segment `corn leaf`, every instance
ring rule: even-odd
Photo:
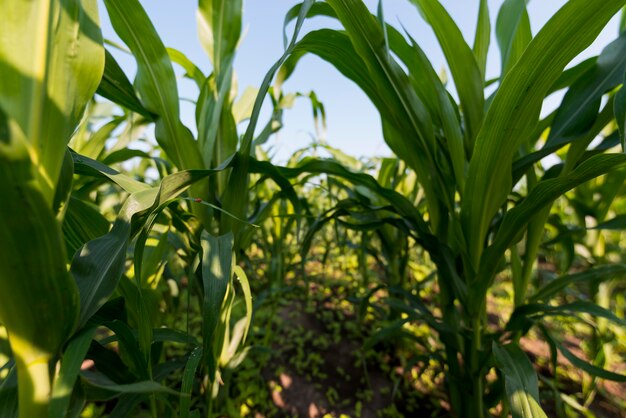
[[[75,382],[78,377],[82,364],[91,342],[95,334],[96,328],[87,328],[72,338],[64,352],[61,362],[61,366],[58,375],[55,379],[53,387],[52,398],[50,405],[50,418],[64,418],[68,410]]]
[[[138,0],[105,0],[105,4],[115,31],[131,50],[137,62],[138,68],[136,82],[136,87],[140,95],[145,108],[158,116],[155,133],[158,142],[177,167],[181,169],[195,169],[203,167],[202,160],[195,142],[190,132],[179,120],[179,100],[175,76],[169,56],[156,31]]]
[[[196,347],[190,354],[184,369],[180,395],[180,403],[179,407],[180,411],[180,418],[190,418],[191,397],[195,375],[203,355],[203,351],[202,347]]]
[[[97,94],[103,96],[111,101],[139,114],[151,120],[154,120],[154,115],[145,108],[137,97],[134,88],[117,62],[108,50],[105,49],[105,66],[103,75],[97,90]]]
[[[228,287],[231,281],[233,272],[233,252],[234,238],[232,232],[218,237],[213,236],[204,230],[201,235],[202,255],[202,276],[204,293],[203,304],[203,338],[204,356],[211,382],[214,378],[217,370],[217,358],[218,352],[222,347],[215,347],[216,332],[222,313],[222,307]]]
[[[484,80],[486,75],[486,65],[491,35],[491,24],[489,12],[488,1],[486,0],[480,0],[477,25],[473,47],[473,52],[475,56],[476,62]]]
[[[47,204],[51,205],[65,153],[65,147],[81,119],[87,103],[93,97],[104,70],[104,52],[99,24],[96,0],[30,1],[11,0],[3,3],[3,22],[0,32],[0,105],[8,121],[14,121],[9,126],[23,135],[32,163],[36,165],[36,180]]]
[[[529,17],[527,12],[525,0],[506,0],[502,5],[499,11],[496,23],[496,35],[501,55],[501,80],[503,80],[510,70],[517,62],[532,39],[532,36]]]
[[[411,0],[418,8],[427,21],[432,27],[443,51],[455,82],[455,85],[465,117],[466,127],[470,146],[467,148],[471,149],[475,139],[482,125],[484,108],[483,77],[479,66],[472,50],[466,43],[460,30],[438,0]]]
[[[242,0],[199,0],[197,17],[199,34],[201,43],[213,63],[214,71],[218,79],[221,72],[230,65],[238,43],[242,26]]]
[[[507,249],[522,238],[524,228],[533,217],[557,198],[578,185],[611,171],[626,164],[626,154],[601,154],[590,158],[582,163],[578,167],[568,174],[558,178],[541,181],[520,204],[506,214],[498,231],[492,243],[483,254],[480,264],[477,285],[470,288],[470,292],[473,308],[478,308],[476,304],[491,284],[497,271],[499,262]]]
[[[195,82],[199,89],[201,89],[207,78],[199,67],[198,67],[186,56],[180,51],[176,49],[168,47],[166,49],[171,61],[179,65],[186,71],[185,76],[191,79]]]
[[[140,230],[150,214],[162,210],[168,202],[182,194],[193,184],[217,173],[227,167],[230,161],[226,161],[224,166],[211,170],[190,170],[178,172],[165,177],[158,187],[142,189],[133,193],[126,199],[110,232],[103,236],[87,243],[75,256],[72,262],[71,271],[78,285],[81,298],[81,307],[80,324],[84,324],[108,299],[116,287],[125,267],[126,251],[130,239]]]
[[[560,342],[553,338],[546,328],[542,326],[541,330],[547,341],[553,349],[557,349],[573,366],[593,376],[608,380],[619,382],[626,382],[626,375],[623,375],[609,371],[591,364],[583,360],[576,356]]]
[[[583,272],[564,275],[550,281],[540,288],[536,290],[529,299],[529,303],[541,301],[548,301],[559,292],[563,290],[574,283],[585,282],[589,282],[594,284],[615,278],[621,278],[626,277],[626,265],[622,264],[606,265],[595,266]]]
[[[549,137],[544,147],[559,145],[565,142],[567,138],[589,130],[593,125],[597,117],[602,96],[607,92],[623,82],[626,71],[626,33],[603,49],[594,66],[589,69],[574,82],[564,97],[558,109],[551,127]]]
[[[476,141],[476,147],[469,167],[465,198],[462,203],[461,213],[465,237],[470,253],[469,260],[475,268],[478,264],[490,222],[503,203],[511,189],[511,161],[519,146],[534,130],[546,92],[553,85],[569,62],[592,42],[610,19],[624,4],[624,0],[572,0],[563,6],[548,22],[531,42],[518,62],[503,81],[485,117],[485,121]]]
[[[513,418],[536,418],[547,417],[540,404],[537,375],[531,363],[525,353],[515,344],[509,344],[504,346],[500,346],[494,341],[492,348],[496,364],[505,377],[505,386]]]

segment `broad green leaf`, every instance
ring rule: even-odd
[[[2,218],[9,221],[0,223],[0,294],[2,298],[0,305],[0,320],[9,332],[11,345],[19,367],[39,359],[28,357],[37,353],[48,360],[55,356],[76,325],[78,306],[78,293],[74,282],[67,272],[65,248],[58,223],[35,178],[27,176],[31,173],[28,158],[19,163],[14,160],[8,161],[0,153],[0,193],[2,200],[0,211]]]
[[[72,262],[71,271],[78,285],[81,299],[81,308],[80,323],[84,324],[108,299],[116,287],[125,267],[126,251],[130,239],[139,232],[151,213],[160,211],[171,201],[186,191],[193,184],[219,172],[230,165],[230,159],[222,166],[212,170],[190,170],[178,172],[165,177],[158,187],[141,189],[132,193],[125,201],[109,233],[87,243],[75,256]]]
[[[110,225],[109,221],[101,214],[98,208],[74,197],[71,197],[66,214],[63,221],[62,228],[68,256],[73,257],[77,250],[87,242],[105,234],[109,231]]]
[[[518,61],[526,48],[532,39],[530,22],[526,7],[526,0],[505,0],[499,11],[496,23],[496,35],[501,55],[501,80],[503,80],[510,70]]]
[[[515,344],[511,344],[500,346],[494,340],[492,348],[496,364],[505,377],[505,386],[511,411],[513,418],[538,418],[547,417],[540,404],[537,375],[531,363],[525,353]]]
[[[469,260],[474,268],[478,265],[485,239],[492,219],[503,203],[511,190],[511,161],[523,141],[527,139],[535,128],[545,95],[561,74],[565,66],[592,42],[611,18],[624,4],[624,0],[570,0],[546,24],[528,46],[522,56],[503,81],[488,111],[482,128],[478,136],[472,159],[469,166],[465,198],[462,203],[461,214],[466,242],[470,252]]]
[[[385,140],[393,151],[404,159],[417,173],[429,204],[432,224],[436,232],[440,227],[444,203],[451,208],[451,194],[439,176],[432,176],[432,172],[437,172],[436,156],[432,145],[435,141],[431,117],[426,107],[415,93],[407,76],[397,62],[386,52],[384,32],[379,23],[362,2],[354,0],[330,0],[329,3],[346,30],[345,35],[343,32],[323,30],[308,34],[296,47],[293,58],[286,63],[286,74],[290,73],[298,59],[304,52],[312,52],[327,60],[359,85],[375,104],[381,115]]]
[[[569,137],[586,131],[592,127],[597,117],[602,96],[608,91],[623,82],[626,71],[626,33],[604,48],[593,67],[583,74],[573,83],[560,104],[550,130],[550,134],[546,143],[546,147],[557,145]]]
[[[437,1],[431,0],[411,0],[419,9],[433,29],[446,58],[452,74],[465,118],[466,126],[469,142],[469,149],[473,148],[474,141],[483,123],[484,102],[483,85],[483,78],[481,70],[471,49],[466,43],[460,30],[441,4]]]
[[[105,49],[105,65],[103,75],[97,90],[97,94],[101,95],[111,101],[152,120],[155,116],[146,109],[145,109],[137,97],[134,88],[117,62],[108,50]]]
[[[136,80],[136,88],[146,109],[158,116],[155,132],[156,138],[160,145],[178,168],[183,169],[195,169],[203,167],[202,160],[195,142],[189,130],[179,120],[179,100],[175,76],[169,56],[156,31],[138,0],[104,0],[111,22],[116,32],[132,52],[137,62],[138,69]]]
[[[202,309],[203,313],[203,338],[204,356],[209,374],[209,379],[213,381],[217,368],[217,349],[222,349],[215,346],[216,331],[222,314],[222,307],[227,290],[232,278],[234,261],[233,253],[234,238],[232,232],[216,238],[207,232],[203,231],[201,236],[202,254],[202,275],[204,294]]]
[[[75,383],[91,342],[95,334],[96,328],[87,328],[78,334],[69,342],[61,359],[61,365],[58,375],[55,379],[51,398],[49,418],[62,418],[66,417]]]
[[[547,94],[550,94],[570,86],[591,68],[594,67],[597,61],[598,57],[596,56],[587,59],[579,63],[572,67],[565,70],[549,90]]]
[[[100,162],[73,152],[72,156],[74,160],[75,173],[99,177],[105,177],[122,188],[129,193],[133,193],[151,188],[150,186],[124,175],[104,164]]]
[[[229,66],[238,44],[242,26],[242,0],[199,0],[197,16],[198,28],[201,44],[209,56],[213,64],[214,72],[218,77],[225,67]]]
[[[6,0],[2,6],[4,19],[0,29],[0,105],[8,121],[15,121],[8,125],[13,131],[19,130],[35,170],[35,179],[47,205],[51,206],[68,141],[81,119],[87,103],[92,99],[104,70],[104,50],[100,31],[97,5],[95,0],[30,1]]]
[[[477,284],[469,289],[472,308],[479,308],[477,304],[491,285],[497,271],[499,262],[507,249],[522,238],[524,229],[533,216],[549,205],[557,198],[578,185],[611,171],[626,164],[626,154],[601,154],[590,158],[582,163],[575,169],[567,175],[552,179],[541,181],[519,205],[507,212],[492,243],[483,254],[480,263]]]

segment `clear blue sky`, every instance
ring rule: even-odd
[[[356,156],[389,155],[389,151],[382,138],[379,116],[373,106],[360,90],[328,64],[310,55],[302,60],[296,72],[284,87],[287,92],[314,90],[326,107],[328,128],[327,142]],[[282,23],[286,12],[298,0],[244,0],[244,38],[239,50],[235,66],[241,92],[248,86],[258,86],[269,68],[283,54]],[[173,47],[183,52],[206,73],[210,73],[210,64],[198,40],[195,13],[197,2],[192,0],[140,0],[166,46]],[[445,60],[429,27],[425,24],[414,6],[407,0],[388,0],[383,2],[386,20],[398,27],[402,23],[426,52],[436,70],[444,67]],[[285,127],[277,138],[271,140],[278,161],[284,161],[295,150],[309,144],[314,130],[310,104],[301,98],[284,116]],[[441,0],[443,4],[452,16],[471,45],[474,34],[478,0]],[[529,13],[534,34],[566,0],[536,0],[529,3]],[[598,55],[602,48],[617,36],[617,19],[614,19],[596,41],[582,56]],[[499,75],[499,53],[496,42],[492,39],[487,71],[489,77]],[[108,20],[104,6],[100,3],[102,27],[105,38],[119,41]],[[181,97],[196,99],[198,92],[191,81],[181,80],[179,86]],[[189,104],[182,104],[182,118],[184,123],[195,131],[193,107]],[[135,70],[132,59],[113,51],[131,79]],[[334,24],[329,19],[318,18],[305,22],[304,31]],[[489,0],[493,29],[497,11],[503,0]],[[371,10],[376,10],[377,0],[364,0]],[[559,97],[553,97],[551,105],[558,103]]]

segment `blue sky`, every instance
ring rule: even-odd
[[[378,114],[365,95],[348,80],[342,77],[332,66],[313,56],[308,56],[302,60],[296,72],[284,86],[286,92],[307,92],[314,90],[327,110],[327,140],[330,145],[340,148],[354,156],[390,155],[389,151],[383,140]],[[285,14],[298,0],[244,0],[244,38],[239,49],[235,65],[241,93],[248,86],[258,86],[269,68],[283,54],[282,25]],[[192,0],[140,0],[166,46],[176,48],[184,53],[206,73],[210,72],[209,61],[198,40],[195,14],[197,2]],[[428,55],[436,70],[444,68],[445,60],[429,27],[425,23],[409,0],[387,0],[383,2],[386,20],[398,28],[402,23]],[[314,131],[311,109],[307,101],[300,99],[284,116],[284,129],[270,143],[278,161],[285,161],[293,151],[309,144]],[[478,0],[441,0],[471,45],[475,29]],[[536,0],[530,2],[528,7],[534,34],[564,4],[565,0]],[[601,48],[617,37],[617,18],[615,18],[592,45],[577,61],[600,52]],[[488,77],[497,76],[499,72],[499,53],[496,42],[492,39],[487,69]],[[105,7],[100,2],[102,27],[105,38],[119,41],[107,19]],[[191,81],[181,80],[179,84],[180,95],[185,98],[196,99],[197,90]],[[182,121],[193,130],[194,116],[192,104],[183,104],[181,110]],[[135,70],[132,58],[113,52],[131,79]],[[304,31],[335,24],[327,19],[318,18],[305,22]],[[493,28],[501,0],[489,0]],[[376,10],[377,0],[364,0],[371,10]],[[557,95],[549,101],[548,106],[555,106],[561,98]]]

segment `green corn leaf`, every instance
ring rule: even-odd
[[[461,32],[439,1],[427,0],[411,0],[418,8],[432,28],[444,53],[452,74],[465,117],[467,131],[471,148],[483,122],[484,103],[483,84],[483,77],[479,66],[472,50],[465,41]]]
[[[97,177],[104,177],[116,184],[129,193],[133,193],[148,189],[151,187],[144,183],[138,181],[118,172],[117,170],[111,168],[103,163],[81,155],[73,151],[72,156],[74,160],[75,173],[81,175],[87,175]]]
[[[213,65],[215,74],[219,76],[224,69],[229,67],[234,55],[240,37],[242,25],[242,0],[199,0],[197,17],[200,40],[203,47],[209,56]]]
[[[307,18],[311,18],[315,16],[323,16],[336,18],[337,17],[335,13],[330,5],[324,2],[314,2],[310,7],[306,15]],[[300,14],[301,9],[304,5],[304,2],[295,5],[287,12],[284,19],[283,28],[283,38],[284,48],[286,49],[288,45],[288,39],[286,30],[289,23],[298,18]]]
[[[186,56],[180,51],[176,49],[168,47],[166,49],[171,61],[181,66],[186,72],[185,76],[191,79],[195,82],[199,89],[202,88],[207,78],[199,67],[198,67]]]
[[[511,411],[513,418],[538,418],[547,417],[540,404],[537,375],[531,363],[525,353],[515,344],[510,344],[501,346],[493,342],[492,348],[497,367],[503,374],[505,378],[505,386]]]
[[[8,125],[12,130],[21,132],[33,164],[36,165],[35,178],[47,204],[51,205],[63,162],[66,146],[73,132],[80,122],[87,104],[93,97],[104,70],[104,50],[100,31],[97,5],[95,0],[30,1],[11,0],[3,3],[3,23],[0,29],[0,74],[0,105],[8,121],[15,121]]]
[[[554,338],[551,335],[545,327],[540,327],[542,332],[550,346],[555,348],[575,367],[593,376],[608,380],[619,382],[626,382],[626,375],[615,373],[593,365],[588,362],[583,360],[576,356],[562,344]]]
[[[498,268],[498,264],[507,248],[520,240],[524,229],[533,216],[549,205],[557,198],[578,185],[611,171],[626,164],[626,154],[601,154],[590,158],[582,163],[570,173],[564,176],[539,182],[524,201],[506,214],[492,243],[484,253],[480,263],[479,280],[476,286],[470,287],[471,303],[473,308],[478,308],[477,304],[493,281]]]
[[[526,48],[532,39],[530,22],[526,7],[526,0],[506,0],[502,5],[499,11],[496,23],[496,35],[501,55],[501,80],[503,80],[510,70],[518,61]]]
[[[109,221],[102,215],[97,208],[76,198],[72,197],[69,202],[67,212],[63,222],[62,229],[68,255],[73,257],[77,250],[88,241],[95,239],[105,234],[109,231],[110,225]]]
[[[596,56],[587,59],[579,63],[572,67],[565,70],[549,90],[547,94],[550,94],[570,86],[584,74],[596,64],[598,57]]]
[[[244,295],[244,299],[246,307],[246,320],[245,325],[243,331],[242,344],[245,343],[249,330],[252,320],[253,309],[252,304],[252,294],[249,281],[247,276],[244,270],[240,266],[234,265],[234,274],[238,279],[242,288]]]
[[[202,251],[202,275],[204,292],[203,307],[203,335],[204,357],[208,369],[210,382],[214,379],[217,369],[217,348],[221,351],[221,347],[215,347],[216,332],[222,313],[222,307],[228,287],[231,281],[233,272],[233,251],[234,239],[233,234],[229,233],[219,237],[215,237],[203,230],[201,237]]]
[[[474,55],[482,76],[483,80],[485,80],[486,72],[486,65],[491,35],[491,26],[488,3],[488,0],[480,0],[477,25],[473,48]]]
[[[96,328],[87,328],[72,338],[68,344],[61,360],[61,365],[59,373],[54,382],[49,416],[51,418],[62,418],[66,417],[75,383],[80,371],[83,362],[95,333]]]
[[[116,287],[125,267],[126,251],[129,240],[140,231],[152,212],[158,213],[170,202],[186,191],[193,184],[225,169],[232,162],[228,159],[224,165],[212,170],[190,170],[178,172],[165,177],[157,188],[144,188],[131,194],[124,203],[109,233],[99,238],[88,242],[75,256],[72,262],[71,271],[78,285],[81,297],[81,308],[80,323],[84,324],[108,299]],[[77,156],[82,162],[87,160]]]
[[[626,89],[622,86],[615,96],[614,107],[614,114],[615,120],[617,124],[620,136],[622,148],[622,152],[626,152]]]
[[[203,353],[203,349],[199,346],[192,351],[187,361],[183,374],[180,396],[180,403],[179,407],[180,411],[180,418],[190,418],[191,396],[196,373],[198,367],[202,358]]]
[[[566,94],[558,109],[550,130],[550,134],[544,147],[559,145],[570,136],[577,135],[590,129],[596,120],[602,96],[607,92],[623,82],[626,71],[626,33],[604,48],[593,67],[579,77],[572,85]]]
[[[466,186],[466,199],[462,201],[461,215],[466,242],[470,252],[469,260],[474,268],[478,265],[487,231],[492,220],[511,190],[511,161],[521,143],[526,140],[535,128],[545,95],[561,74],[566,65],[592,42],[610,19],[624,4],[624,0],[572,0],[565,4],[548,22],[531,42],[518,62],[503,81],[485,117],[485,121],[476,141],[476,145],[468,172],[468,182]]]
[[[517,330],[521,329],[524,322],[530,319],[537,319],[552,316],[564,316],[577,317],[581,314],[588,314],[595,317],[606,319],[620,326],[626,326],[626,320],[618,317],[610,311],[594,303],[585,301],[578,301],[572,303],[556,306],[536,303],[524,305],[517,308],[512,315],[507,327],[508,330]]]
[[[305,0],[303,4],[295,26],[292,39],[285,52],[274,64],[266,74],[259,88],[259,92],[255,101],[248,125],[242,139],[240,147],[237,153],[238,157],[234,162],[233,171],[228,180],[227,190],[231,191],[225,194],[223,201],[223,207],[239,218],[245,218],[248,201],[247,193],[241,192],[248,189],[249,179],[249,168],[255,130],[257,125],[263,103],[272,81],[281,66],[293,51],[305,18],[314,0]],[[219,226],[222,233],[233,231],[234,235],[239,239],[240,224],[233,224],[229,217]]]
[[[88,384],[94,387],[107,392],[111,392],[111,397],[123,394],[155,394],[159,393],[173,395],[179,395],[179,393],[154,381],[147,380],[125,384],[115,384],[102,377],[97,377],[92,374],[83,373],[83,377]]]
[[[622,264],[608,265],[595,266],[583,272],[565,275],[552,280],[540,288],[535,291],[528,301],[532,303],[540,301],[548,301],[559,292],[575,283],[583,282],[598,283],[618,277],[619,278],[626,277],[626,265]]]
[[[179,100],[175,76],[169,56],[156,31],[138,0],[105,0],[105,4],[115,31],[131,50],[137,62],[138,68],[136,82],[136,87],[140,95],[145,108],[158,116],[155,133],[157,141],[178,168],[183,169],[195,169],[203,167],[202,159],[191,133],[179,120]]]
[[[87,157],[98,160],[98,157],[104,153],[106,141],[111,138],[114,131],[124,122],[125,118],[121,117],[117,117],[105,124],[92,134],[89,139],[79,146],[75,147],[75,151]]]
[[[115,164],[121,163],[129,160],[133,158],[154,159],[149,154],[144,151],[126,148],[124,148],[112,152],[105,157],[101,159],[102,164],[109,166]],[[159,161],[158,158],[154,160]]]
[[[154,115],[145,108],[137,97],[134,88],[117,62],[108,50],[105,49],[105,66],[103,76],[97,89],[97,93],[111,101],[139,114],[150,120],[154,120]]]
[[[284,76],[291,73],[298,59],[306,52],[311,52],[330,62],[340,71],[357,83],[375,104],[381,115],[385,140],[394,152],[399,155],[417,172],[431,210],[431,221],[435,230],[440,227],[442,206],[452,207],[451,194],[441,177],[431,175],[439,170],[433,149],[434,135],[431,116],[425,106],[412,88],[409,80],[403,70],[386,51],[384,31],[377,20],[362,2],[355,0],[328,0],[347,32],[323,30],[308,34],[295,48],[293,57],[286,62]],[[406,138],[415,138],[410,142]]]

